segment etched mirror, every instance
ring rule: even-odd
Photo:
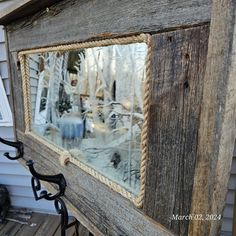
[[[28,53],[26,72],[29,82],[28,95],[30,99],[29,106],[31,119],[29,131],[51,144],[68,151],[72,159],[91,169],[124,189],[136,198],[140,193],[140,168],[142,153],[141,140],[144,118],[144,91],[146,80],[146,65],[148,46],[144,41],[134,43],[99,46],[69,50],[48,50]]]

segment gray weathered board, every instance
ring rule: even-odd
[[[197,136],[199,121],[200,108],[202,101],[202,87],[206,61],[209,30],[209,26],[203,26],[186,30],[182,30],[154,35],[153,38],[154,43],[153,52],[153,66],[154,78],[152,86],[151,102],[150,106],[151,114],[149,141],[149,160],[147,170],[146,190],[144,210],[148,215],[157,220],[167,227],[182,235],[186,235],[188,230],[188,221],[177,221],[172,219],[173,215],[188,215],[191,205],[192,190],[197,148]]]
[[[202,24],[210,21],[210,0],[192,0],[188,1],[184,0],[174,0],[176,1],[162,0],[158,1],[152,0],[145,1],[141,0],[132,1],[128,0],[124,0],[120,1],[114,0],[105,1],[101,0],[94,1],[80,0],[65,0],[49,8],[46,12],[46,8],[31,17],[27,17],[21,21],[15,22],[7,27],[9,32],[9,40],[10,50],[14,51],[26,48],[31,48],[72,42],[76,42],[94,38],[99,38],[132,34],[143,32],[154,32],[179,27],[181,28],[193,25]]]
[[[195,167],[197,153],[199,122],[201,113],[203,86],[206,82],[204,76],[208,44],[210,13],[210,1],[170,1],[166,0],[156,1],[152,0],[146,1],[110,0],[109,2],[100,0],[94,1],[86,1],[64,0],[46,10],[44,9],[33,15],[16,22],[11,22],[6,26],[9,45],[9,57],[11,64],[11,74],[13,83],[15,120],[17,137],[25,143],[25,160],[34,159],[36,163],[36,168],[40,173],[54,174],[61,172],[65,175],[68,185],[65,198],[67,203],[72,211],[84,225],[97,235],[173,235],[167,229],[179,235],[188,235],[188,221],[179,221],[171,220],[173,214],[185,215],[189,214],[191,209]],[[152,34],[153,62],[153,76],[150,107],[149,152],[145,199],[143,209],[138,209],[131,203],[71,163],[65,167],[61,167],[55,153],[51,150],[23,134],[24,130],[23,104],[21,84],[21,78],[17,56],[19,50],[86,40],[132,34],[146,32]]]
[[[194,185],[193,189],[191,214],[197,214],[201,213],[203,216],[218,216],[222,214],[224,206],[232,161],[233,152],[236,134],[236,81],[235,77],[236,73],[236,4],[234,0],[213,0],[212,9],[212,16],[208,48],[207,63],[203,86],[203,102],[201,107],[200,120],[200,124],[198,132],[198,142],[197,161],[195,170]],[[220,231],[220,220],[207,220],[203,221],[199,221],[190,221],[189,235],[204,236],[212,236],[219,235]]]

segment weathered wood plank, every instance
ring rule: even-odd
[[[11,81],[12,101],[13,99],[12,106],[12,110],[14,123],[14,127],[19,130],[24,131],[25,127],[24,116],[24,108],[23,104],[24,104],[23,100],[22,85],[21,76],[19,68],[17,57],[17,53],[9,53],[9,62],[11,66],[10,69]]]
[[[32,226],[26,225],[20,229],[17,233],[17,236],[27,236],[27,235],[31,236],[36,235],[37,230],[41,227],[42,223],[46,220],[44,219],[48,220],[47,219],[44,214],[33,213],[32,218],[29,220],[36,225],[34,226]]]
[[[82,225],[80,225],[79,230],[79,236],[91,236],[88,230]]]
[[[180,27],[185,27],[190,25],[199,24],[210,21],[210,0],[188,0],[174,0],[176,1],[162,0],[158,1],[152,0],[145,1],[141,0],[134,1],[126,0],[119,1],[115,0],[106,1],[100,0],[95,1],[79,0],[66,0],[50,7],[49,11],[43,10],[32,16],[24,19],[8,26],[10,50],[15,51],[27,48],[39,47],[66,43],[75,41],[76,42],[98,37],[103,37],[132,34],[143,32],[155,32],[169,28]]]
[[[75,226],[73,226],[66,230],[66,236],[92,236],[86,227],[85,227],[81,224],[79,224],[78,227],[78,235],[76,234],[76,230]],[[56,232],[53,236],[61,236],[61,227],[59,226]]]
[[[25,160],[32,159],[36,162],[35,167],[37,171],[46,174],[56,174],[60,172],[63,173],[67,181],[66,195],[65,199],[69,208],[78,220],[85,226],[95,235],[151,235],[159,236],[172,235],[172,233],[168,232],[164,227],[154,221],[150,218],[146,216],[132,204],[129,200],[125,199],[92,177],[71,163],[65,167],[59,166],[59,161],[53,152],[49,149],[45,149],[41,144],[36,142],[27,136],[18,131],[16,136],[25,143]],[[25,165],[25,161],[24,160],[20,162]]]
[[[199,132],[196,169],[194,180],[194,186],[192,208],[192,214],[202,214],[203,218],[208,214],[222,214],[226,196],[229,177],[231,166],[235,139],[236,135],[236,82],[235,78],[236,70],[236,24],[235,20],[236,6],[235,1],[231,0],[213,0],[211,28],[210,32],[206,70],[203,88],[203,101],[201,107],[200,123]],[[189,235],[204,236],[214,236],[219,234],[220,226],[221,225],[219,220],[195,220],[190,222]]]
[[[13,236],[17,235],[17,233],[23,226],[23,225],[8,221],[5,226],[1,229],[1,235],[4,236]]]
[[[16,1],[13,0],[4,2],[1,3],[0,14],[0,24],[6,24],[28,15],[31,14],[35,13],[43,8],[45,8],[51,5],[56,2],[61,1],[59,0],[46,0],[42,1],[34,0],[20,0]]]
[[[55,230],[59,227],[60,221],[58,216],[38,213],[33,213],[29,223],[34,225],[22,224],[16,222],[10,221],[9,221],[3,224],[0,224],[0,235],[3,236],[41,236],[45,235],[48,236],[54,236]]]
[[[58,226],[59,228],[60,221],[60,217],[58,216],[51,215],[47,215],[45,218],[45,220],[41,225],[39,229],[37,231],[35,235],[39,236],[50,235],[54,235],[57,230]]]
[[[188,215],[190,211],[194,172],[197,146],[197,134],[199,122],[200,107],[202,99],[202,88],[207,52],[209,29],[209,25],[189,29],[159,34],[153,36],[154,47],[153,54],[153,65],[154,80],[152,86],[150,117],[149,146],[149,159],[147,168],[146,185],[144,208],[145,213],[159,222],[179,235],[187,235],[188,229],[188,221],[180,220],[173,220],[173,215]]]

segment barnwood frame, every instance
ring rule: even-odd
[[[211,1],[178,0],[174,1],[161,0],[157,2],[153,0],[144,1],[112,0],[107,4],[103,0],[93,1],[64,0],[47,9],[34,6],[38,12],[20,13],[18,17],[30,16],[15,22],[10,18],[18,15],[17,11],[4,16],[2,21],[6,26],[13,92],[16,135],[25,145],[25,160],[34,159],[38,170],[49,174],[64,173],[68,182],[68,186],[65,198],[70,209],[80,221],[96,235],[174,235],[217,235],[220,229],[220,221],[175,221],[170,217],[174,214],[185,215],[190,214],[221,214],[224,205],[235,137],[235,99],[236,90],[233,75],[235,71],[235,13],[235,4],[233,0],[213,0],[211,17],[210,13]],[[153,79],[150,104],[151,116],[149,156],[146,181],[146,189],[143,209],[139,210],[128,201],[70,163],[63,168],[53,157],[55,152],[35,142],[24,134],[24,117],[21,74],[17,57],[17,53],[22,50],[80,41],[138,34],[142,32],[151,34],[153,43]],[[68,21],[63,21],[69,14],[69,23],[77,27],[68,27]],[[86,14],[92,10],[94,14]],[[53,186],[47,186],[52,190]],[[208,41],[209,27],[210,36]]]
[[[222,215],[225,203],[227,191],[227,184],[229,180],[236,134],[236,81],[235,77],[236,73],[236,2],[233,0],[213,0],[212,7],[211,26],[208,47],[207,63],[203,88],[203,103],[201,107],[200,121],[200,125],[198,133],[198,145],[197,160],[194,179],[193,196],[191,214],[200,214],[204,217],[211,215],[216,216]],[[190,221],[189,235],[209,236],[220,235],[220,220],[206,220],[202,221]]]
[[[24,105],[25,135],[27,135],[35,141],[33,142],[39,142],[42,146],[44,145],[58,154],[54,156],[56,157],[64,167],[70,161],[95,178],[123,196],[127,198],[138,207],[141,208],[143,203],[145,190],[146,168],[148,155],[147,152],[147,142],[148,130],[150,94],[150,83],[152,79],[151,63],[151,46],[150,35],[142,34],[128,37],[93,41],[64,45],[34,49],[33,50],[19,51],[18,57],[21,65],[22,83],[22,88],[24,101]],[[31,131],[32,118],[31,111],[32,110],[31,105],[32,103],[31,98],[30,83],[29,58],[30,54],[46,52],[67,52],[73,50],[83,49],[97,47],[115,45],[124,45],[131,44],[134,43],[145,43],[147,46],[147,52],[144,65],[146,73],[143,107],[144,120],[141,135],[141,140],[140,179],[140,193],[136,196],[117,183],[116,183],[93,168],[72,157],[70,153],[62,148],[50,143],[42,137]]]

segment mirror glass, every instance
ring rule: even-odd
[[[141,137],[142,126],[144,118],[143,113],[143,98],[146,73],[145,63],[147,52],[147,43],[134,43],[125,45],[117,45],[80,49],[71,51],[38,53],[28,55],[30,72],[32,122],[31,120],[31,131],[50,142],[59,146],[69,151],[72,157],[91,167],[106,177],[122,186],[127,190],[135,195],[139,195],[140,181]]]

